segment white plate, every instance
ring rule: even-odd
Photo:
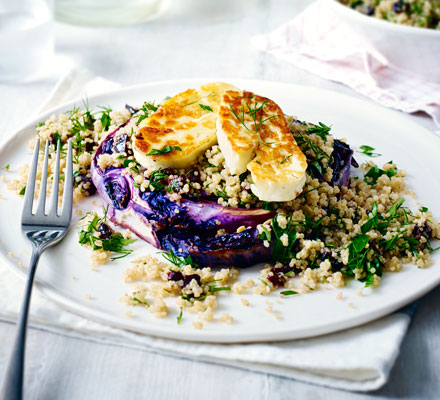
[[[252,294],[243,295],[252,303],[249,308],[241,304],[240,295],[230,294],[220,296],[217,316],[226,311],[236,319],[232,326],[220,322],[206,323],[204,329],[199,331],[192,327],[193,316],[184,313],[181,325],[176,322],[178,311],[172,299],[169,318],[155,319],[149,311],[139,307],[132,308],[136,316],[128,318],[124,315],[128,308],[119,302],[119,297],[130,287],[121,280],[122,272],[134,257],[157,250],[138,239],[135,245],[135,253],[131,256],[101,267],[95,272],[91,270],[87,250],[79,246],[74,226],[79,217],[75,213],[72,229],[61,244],[44,252],[37,273],[37,286],[45,294],[66,308],[83,316],[115,326],[162,337],[207,342],[243,342],[296,339],[323,334],[359,325],[393,312],[429,291],[440,282],[440,252],[434,255],[435,265],[423,270],[407,264],[400,273],[385,273],[380,288],[365,290],[364,297],[356,296],[363,283],[351,281],[344,289],[320,290],[304,295],[297,295],[285,298],[278,304],[279,294],[274,293],[266,297]],[[438,200],[440,181],[438,175],[440,140],[431,133],[402,115],[351,97],[324,90],[274,82],[243,80],[228,80],[230,83],[273,99],[280,104],[284,112],[312,122],[321,121],[332,126],[335,137],[346,138],[354,150],[365,144],[373,146],[385,156],[375,159],[379,164],[393,159],[399,168],[407,170],[409,187],[416,191],[419,200],[433,211],[436,218],[440,218],[440,204]],[[5,197],[0,203],[0,253],[11,268],[23,276],[25,270],[18,267],[18,262],[28,263],[30,249],[20,233],[20,220],[22,201],[2,186],[0,190]],[[186,80],[150,84],[128,88],[89,98],[89,106],[108,105],[117,110],[127,104],[138,106],[145,100],[160,100],[187,88],[199,86],[209,80]],[[22,129],[0,149],[0,166],[11,164],[11,172],[5,173],[8,179],[12,178],[18,166],[30,160],[28,141],[35,133],[34,126],[51,115],[72,108],[73,102],[40,116]],[[259,267],[252,267],[241,272],[241,279],[258,278]],[[278,321],[272,313],[266,312],[266,300],[270,301],[281,317]],[[78,207],[84,211],[91,210],[94,198],[85,200]],[[340,290],[344,295],[344,300],[335,300]],[[364,157],[357,153],[357,161],[363,161]],[[10,250],[15,254],[15,258],[7,257]],[[85,298],[87,294],[93,295],[92,301]],[[79,280],[71,279],[74,274]]]

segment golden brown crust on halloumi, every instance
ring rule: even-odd
[[[284,115],[281,109],[274,101],[250,92],[228,91],[224,94],[219,110],[219,118],[217,122],[217,131],[218,141],[225,159],[226,164],[233,174],[241,174],[247,170],[251,172],[253,181],[252,190],[261,200],[270,201],[285,201],[292,200],[301,190],[305,180],[305,173],[307,166],[306,158],[298,146],[289,129]]]
[[[224,91],[236,88],[230,85],[220,82],[216,82],[204,85],[196,89],[189,89],[163,102],[160,108],[148,118],[142,121],[133,139],[133,146],[137,161],[146,167],[162,167],[185,168],[191,166],[200,154],[217,142],[216,131],[216,122],[219,105]],[[172,152],[147,156],[153,149],[160,150],[167,146],[173,147]],[[182,150],[177,150],[176,146]]]
[[[292,134],[289,129],[286,119],[280,107],[271,100],[267,99],[263,110],[263,120],[267,121],[262,123],[258,129],[260,141],[256,151],[255,159],[248,164],[248,169],[251,173],[252,179],[254,183],[251,186],[252,191],[260,200],[269,201],[288,201],[294,199],[302,190],[306,177],[307,162],[306,157],[297,144]]]

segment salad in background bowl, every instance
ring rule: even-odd
[[[366,39],[395,67],[419,75],[429,81],[440,82],[440,69],[438,65],[440,50],[440,25],[436,17],[440,12],[440,2],[434,1],[429,2],[417,0],[395,1],[374,1],[366,0],[358,1],[336,0],[328,0],[329,5],[334,13],[357,33]],[[424,7],[423,3],[430,3],[430,7]]]

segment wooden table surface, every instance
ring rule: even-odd
[[[179,358],[168,357],[151,352],[106,345],[89,340],[78,339],[31,328],[28,335],[26,381],[26,399],[181,399],[291,399],[303,399],[440,398],[440,287],[420,300],[417,312],[402,346],[402,350],[387,384],[377,392],[369,394],[342,392],[273,376]],[[250,46],[249,39],[255,34],[269,31],[292,18],[312,1],[308,0],[224,0],[223,11],[214,15],[207,12],[197,12],[196,5],[204,0],[174,0],[169,11],[160,19],[140,25],[118,28],[90,28],[57,23],[55,31],[58,66],[85,68],[96,74],[126,85],[162,80],[198,77],[234,77],[276,80],[326,88],[361,97],[346,87],[322,79],[260,53]],[[11,133],[35,114],[54,86],[58,77],[54,74],[41,81],[24,84],[0,84],[0,139]],[[12,324],[0,321],[0,371],[3,370],[15,330]],[[434,131],[433,122],[422,114],[411,118]]]

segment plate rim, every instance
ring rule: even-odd
[[[161,330],[158,324],[155,328],[153,333],[151,329],[139,329],[139,327],[133,327],[133,321],[125,321],[120,318],[74,301],[56,289],[38,281],[38,276],[33,283],[37,290],[49,299],[53,300],[64,309],[78,316],[113,327],[158,338],[169,339],[177,341],[220,343],[248,343],[274,341],[284,341],[302,339],[330,334],[361,326],[390,314],[428,293],[440,283],[440,273],[437,278],[428,282],[422,289],[398,302],[389,304],[385,307],[372,311],[368,315],[354,316],[342,323],[338,327],[325,325],[313,328],[313,332],[308,332],[311,328],[304,328],[294,333],[288,328],[278,329],[272,333],[269,340],[265,331],[261,335],[256,331],[252,337],[242,338],[243,334],[239,334],[211,331],[179,332],[179,337],[165,329]],[[329,94],[370,107],[383,114],[393,115],[418,128],[418,134],[423,134],[427,140],[433,140],[440,149],[440,137],[425,127],[411,119],[404,113],[386,108],[370,101],[333,90],[318,87],[273,80],[250,79],[242,78],[223,78],[193,78],[156,81],[126,86],[87,96],[88,100],[93,100],[100,97],[110,97],[134,90],[140,90],[167,85],[172,86],[177,84],[182,85],[186,83],[193,85],[198,85],[209,82],[221,81],[226,82],[239,82],[239,85],[280,85]],[[39,120],[46,119],[55,113],[59,113],[81,102],[82,98],[75,99],[51,108],[25,123],[12,134],[8,135],[0,144],[0,155],[4,154],[8,146],[13,145],[15,141],[26,134],[26,130],[37,124]],[[27,278],[27,270],[18,267],[1,250],[0,258],[8,268],[22,279]],[[197,337],[199,332],[202,337]]]

